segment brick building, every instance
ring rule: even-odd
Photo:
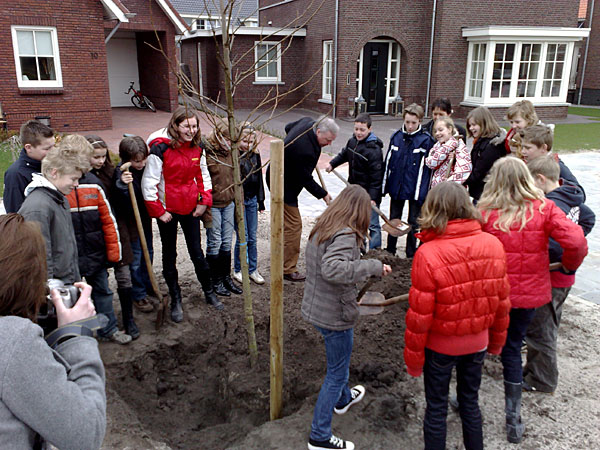
[[[175,75],[171,73],[163,55],[149,46],[162,47],[167,57],[175,62],[175,34],[182,34],[186,29],[185,23],[167,0],[14,0],[4,4],[0,24],[0,40],[5,43],[0,49],[0,102],[7,118],[9,129],[18,129],[21,123],[31,118],[43,116],[50,117],[51,126],[58,130],[104,129],[112,126],[111,107],[131,106],[130,96],[125,94],[131,80],[147,95],[159,109],[170,111],[177,105],[177,89]]]
[[[583,70],[583,65],[584,57],[580,57],[580,71],[584,74],[583,81],[583,88],[581,91],[581,104],[588,105],[600,105],[600,0],[595,0],[595,2],[588,1],[584,13],[585,21],[583,26],[589,27],[591,21],[591,30],[589,38],[589,46],[587,49],[587,58],[585,61],[585,70]],[[585,55],[585,44],[582,48],[582,54]],[[592,11],[592,4],[594,7]]]
[[[535,0],[482,2],[471,0],[428,0],[417,2],[402,0],[359,1],[355,0],[259,0],[259,30],[302,27],[306,35],[296,35],[289,46],[264,33],[248,45],[259,42],[249,66],[262,60],[273,65],[273,73],[263,79],[256,75],[237,90],[235,98],[238,106],[254,106],[268,84],[281,90],[292,91],[285,103],[294,104],[298,102],[304,107],[346,117],[355,107],[354,98],[364,99],[367,111],[382,114],[392,114],[402,98],[405,104],[416,102],[425,106],[438,97],[450,97],[458,117],[479,105],[488,106],[496,116],[502,117],[507,107],[516,101],[525,98],[532,100],[541,118],[565,116],[575,46],[588,35],[589,29],[578,28],[579,4],[570,0]],[[182,44],[182,60],[193,67],[215,68],[209,49],[204,50],[199,37],[193,37]],[[217,83],[204,94],[216,99]],[[206,55],[204,64],[198,64],[197,54]],[[191,80],[198,85],[198,69]]]

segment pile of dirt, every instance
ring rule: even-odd
[[[147,329],[142,321],[143,336],[128,348],[120,348],[118,353],[103,352],[107,370],[107,384],[132,410],[154,441],[161,441],[174,448],[226,448],[269,419],[269,309],[270,287],[253,285],[254,317],[259,356],[258,366],[253,370],[249,369],[247,345],[242,296],[234,296],[224,300],[226,307],[220,314],[204,304],[194,284],[182,280],[182,287],[186,317],[183,323],[176,325],[169,323],[157,333]],[[391,392],[391,387],[407,377],[402,368],[401,350],[403,345],[404,314],[407,304],[390,306],[384,314],[362,317],[356,330],[354,359],[361,362],[352,367],[351,378],[383,393],[380,407],[384,412],[384,420],[374,419],[374,424],[396,430],[407,425],[397,420],[410,407],[411,399]],[[325,372],[324,346],[317,331],[300,317],[300,308],[304,284],[284,282],[284,417],[296,413],[310,396],[318,392]],[[371,290],[380,290],[390,296],[406,292],[410,284],[410,263],[383,252],[371,253],[366,257],[380,259],[393,266],[394,274],[375,284]],[[146,351],[135,351],[130,360],[122,361],[121,352],[141,346]],[[200,432],[203,444],[199,447],[198,441]],[[396,351],[389,352],[390,344]]]

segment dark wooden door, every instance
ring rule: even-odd
[[[387,88],[386,82],[388,59],[388,53],[389,43],[367,43],[364,48],[363,53],[362,93],[367,105],[367,111],[371,113],[385,113],[386,92]]]

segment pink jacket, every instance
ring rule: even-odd
[[[426,159],[425,164],[434,171],[431,182],[432,187],[444,181],[453,181],[461,184],[465,182],[471,173],[472,167],[471,155],[464,142],[453,137],[445,143],[437,142]],[[455,158],[453,166],[450,167],[451,160],[450,155],[454,151]]]
[[[546,200],[541,213],[539,209],[542,201],[536,200],[533,204],[533,216],[521,231],[515,223],[508,234],[493,226],[499,217],[498,210],[493,210],[488,214],[484,214],[485,222],[483,226],[483,230],[496,236],[503,243],[507,256],[507,264],[510,287],[511,307],[516,308],[536,308],[545,304],[551,300],[551,286],[548,249],[550,236],[557,241],[563,249],[562,263],[566,270],[576,270],[582,262],[588,251],[587,242],[580,227],[567,218],[564,212],[551,201]]]

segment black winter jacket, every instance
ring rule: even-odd
[[[473,166],[471,174],[464,184],[468,187],[470,196],[477,201],[481,196],[485,183],[485,178],[496,160],[506,155],[506,151],[504,145],[504,139],[507,133],[503,128],[500,133],[493,137],[480,137],[475,143],[471,152],[471,158]]]
[[[330,165],[334,168],[346,162],[349,164],[349,183],[353,184],[357,184],[364,188],[369,194],[372,200],[379,204],[382,196],[382,186],[384,174],[383,155],[383,142],[371,132],[364,140],[358,141],[355,136],[349,139],[345,147],[331,160]]]
[[[321,149],[314,129],[315,121],[309,117],[305,117],[295,122],[287,124],[285,130],[287,134],[284,140],[284,203],[294,207],[298,207],[298,196],[304,187],[315,197],[319,199],[324,198],[328,193],[314,179],[312,175],[321,154]],[[267,184],[269,184],[270,174],[270,165],[266,174]]]
[[[11,213],[17,212],[23,203],[25,198],[24,190],[32,180],[32,174],[41,172],[41,161],[34,160],[28,156],[24,148],[23,148],[18,159],[7,169],[4,175],[4,191],[3,200],[6,212]]]
[[[244,199],[247,200],[257,197],[258,207],[259,212],[265,210],[264,202],[265,198],[264,186],[262,174],[262,161],[259,153],[255,152],[240,152],[240,162],[241,176],[243,181]]]
[[[561,178],[561,186],[554,190],[546,194],[546,198],[553,201],[561,210],[565,212],[566,216],[581,227],[586,236],[590,233],[595,224],[595,215],[591,209],[584,203],[585,196],[583,190],[577,185]],[[563,251],[559,244],[550,237],[549,254],[551,263],[556,262],[561,262]],[[564,269],[560,269],[561,273],[568,274]]]

